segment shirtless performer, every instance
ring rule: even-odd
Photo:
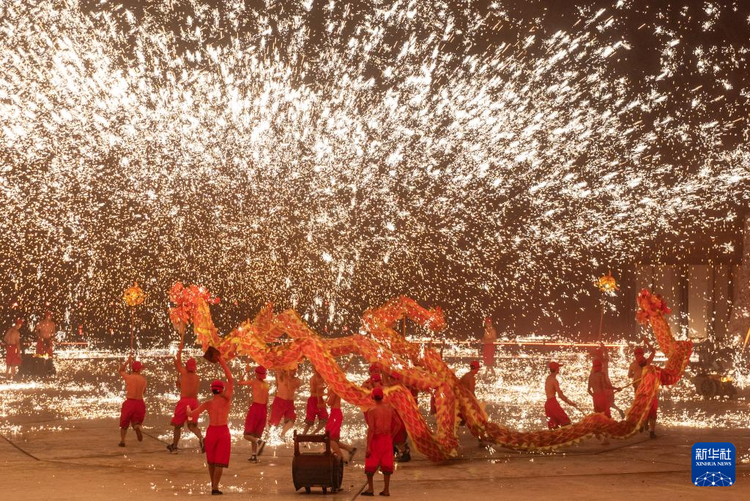
[[[463,375],[459,380],[462,386],[463,386],[470,391],[472,395],[476,398],[476,376],[479,371],[481,366],[479,362],[475,360],[470,363],[470,371]],[[463,415],[459,413],[460,422],[460,426],[465,426],[465,420]],[[482,446],[482,442],[479,438],[479,445]]]
[[[207,430],[205,441],[205,451],[212,488],[212,495],[219,495],[223,494],[219,489],[219,484],[224,468],[228,468],[231,449],[231,437],[227,422],[232,399],[234,382],[231,372],[223,358],[219,357],[218,362],[224,371],[227,381],[226,386],[222,380],[214,380],[211,384],[211,390],[214,396],[212,400],[206,401],[196,409],[187,408],[187,417],[196,421],[203,411],[208,411],[210,425]]]
[[[374,496],[373,478],[379,466],[384,476],[384,489],[379,495],[384,496],[389,496],[390,477],[394,469],[394,461],[392,451],[393,446],[392,439],[392,428],[394,409],[388,404],[383,403],[383,388],[377,387],[372,390],[372,396],[376,406],[368,411],[366,421],[368,426],[365,468],[368,484],[368,489],[360,494],[364,496]]]
[[[146,378],[141,374],[142,364],[138,361],[133,361],[133,356],[131,353],[126,362],[121,365],[119,369],[120,376],[124,379],[126,387],[126,399],[121,408],[120,421],[120,430],[121,440],[118,445],[125,448],[125,439],[128,427],[132,425],[137,437],[138,441],[142,441],[143,437],[141,427],[145,417],[146,409],[143,397],[147,384]],[[131,366],[131,374],[126,373],[129,365]]]
[[[648,358],[645,357],[643,348],[637,347],[634,352],[635,356],[635,360],[631,364],[629,370],[628,377],[633,379],[632,384],[635,394],[641,382],[643,368],[651,364],[655,356],[656,351],[644,336],[644,341],[651,352]],[[650,431],[649,435],[651,439],[657,438],[655,431],[658,406],[658,393],[652,400],[647,417],[647,421],[645,429]],[[643,426],[640,431],[643,431]]]
[[[4,342],[6,345],[6,376],[15,377],[18,367],[21,363],[21,355],[22,353],[20,329],[23,323],[23,319],[18,319],[6,332],[4,338]]]
[[[325,429],[329,434],[332,449],[334,454],[344,458],[341,452],[342,449],[348,452],[348,456],[345,460],[345,463],[349,463],[352,459],[357,449],[343,442],[340,439],[341,427],[343,423],[343,414],[341,410],[341,397],[331,390],[329,390],[328,398],[327,402],[330,407],[330,417],[326,425]]]
[[[204,443],[202,434],[196,422],[187,419],[187,407],[196,408],[200,405],[197,398],[199,390],[200,378],[196,373],[197,365],[195,358],[190,358],[183,366],[181,356],[183,352],[180,348],[174,360],[174,364],[179,376],[177,380],[177,384],[180,389],[181,397],[176,406],[171,424],[174,428],[173,443],[167,446],[168,451],[175,453],[178,449],[178,445],[181,435],[182,428],[186,421],[188,429],[198,438],[202,453],[204,450]]]
[[[592,364],[592,371],[589,377],[588,386],[588,393],[592,396],[593,400],[594,412],[599,413],[604,413],[607,417],[611,418],[610,407],[610,403],[608,391],[614,391],[611,384],[607,380],[602,370],[602,361],[599,359],[595,359]],[[605,437],[601,445],[609,445],[608,437]],[[599,439],[599,433],[596,438]]]
[[[269,421],[270,426],[278,426],[281,422],[283,417],[284,422],[281,432],[282,440],[294,424],[296,419],[295,407],[294,403],[296,390],[300,387],[301,381],[296,375],[296,369],[290,370],[278,370],[276,378],[277,387],[275,396],[271,406],[270,420]]]
[[[269,391],[269,384],[265,381],[268,370],[263,366],[259,366],[255,368],[255,379],[243,380],[239,384],[245,386],[251,386],[251,399],[249,408],[246,417],[244,429],[244,438],[251,442],[252,454],[248,461],[252,463],[258,463],[258,456],[262,450],[265,443],[261,438],[266,425],[268,411],[267,406]]]
[[[37,337],[36,350],[37,355],[46,355],[50,358],[52,358],[53,352],[53,340],[57,330],[55,322],[52,319],[52,313],[48,310],[45,315],[45,318],[36,325],[35,332]]]
[[[310,396],[307,401],[306,414],[305,423],[306,423],[303,434],[307,434],[310,428],[314,426],[316,418],[318,419],[318,426],[314,429],[313,434],[319,433],[326,424],[328,417],[324,396],[326,386],[324,380],[313,366],[313,375],[310,381]]]
[[[600,343],[600,347],[596,352],[594,359],[599,358],[602,363],[602,368],[601,372],[604,374],[607,384],[612,388],[607,390],[607,394],[609,403],[609,407],[615,409],[619,414],[621,419],[624,419],[625,415],[624,411],[618,407],[615,402],[615,392],[617,389],[612,385],[609,373],[609,354],[603,343]]]
[[[571,422],[568,416],[560,405],[556,397],[559,395],[560,399],[578,410],[578,407],[563,394],[556,377],[562,364],[553,361],[549,363],[550,374],[545,381],[545,391],[547,399],[545,406],[545,414],[548,418],[548,425],[549,429],[555,429],[561,426],[569,426]]]
[[[411,460],[410,449],[408,442],[408,434],[405,425],[397,412],[393,412],[393,422],[391,426],[392,430],[392,439],[394,447],[394,456],[396,456],[396,461],[400,463],[408,462]],[[394,373],[389,379],[391,383],[387,386],[394,386],[401,383],[401,378],[398,373]],[[373,375],[372,379],[373,383],[373,388],[382,385],[378,383],[378,375]]]
[[[484,324],[484,334],[482,338],[483,350],[483,361],[485,366],[489,369],[490,373],[494,375],[496,345],[494,344],[497,340],[497,333],[493,325],[490,317],[486,317]]]

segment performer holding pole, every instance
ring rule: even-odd
[[[267,404],[269,392],[269,385],[265,380],[267,373],[265,366],[259,366],[255,368],[255,379],[241,381],[239,384],[251,387],[251,394],[250,405],[246,417],[244,428],[244,438],[251,442],[252,454],[248,461],[252,463],[258,463],[257,456],[261,453],[265,443],[261,438],[266,425],[268,411]]]
[[[310,381],[310,395],[307,401],[306,415],[305,422],[306,423],[303,434],[307,434],[310,429],[314,426],[317,417],[318,425],[314,429],[313,434],[319,433],[324,427],[328,419],[328,415],[324,398],[325,389],[326,389],[325,381],[313,365],[313,375]]]
[[[545,405],[545,414],[548,418],[548,425],[549,429],[555,429],[561,426],[567,426],[571,424],[570,419],[560,405],[556,397],[559,395],[560,399],[578,410],[578,407],[563,394],[558,381],[556,377],[562,364],[552,361],[549,365],[550,374],[545,381],[545,391],[547,398]]]
[[[187,407],[197,408],[199,406],[198,397],[200,382],[200,377],[196,374],[197,363],[194,358],[188,359],[184,366],[182,363],[182,344],[174,360],[174,364],[178,374],[177,385],[180,389],[181,397],[176,406],[171,424],[174,428],[173,439],[173,443],[166,447],[171,452],[177,452],[182,429],[186,421],[189,430],[198,438],[200,447],[202,453],[204,450],[204,443],[202,433],[196,422],[187,418]]]
[[[141,426],[145,418],[146,409],[143,397],[147,384],[146,378],[141,374],[142,366],[141,362],[133,360],[132,352],[126,361],[120,366],[119,371],[120,376],[124,379],[126,387],[126,399],[121,408],[120,421],[120,430],[121,440],[119,446],[124,447],[128,427],[132,425],[139,442],[143,440]],[[129,365],[131,366],[131,374],[126,373]]]
[[[347,451],[348,455],[345,464],[351,461],[357,449],[341,441],[340,437],[341,429],[343,422],[343,414],[341,410],[341,397],[332,390],[329,390],[328,400],[328,404],[330,408],[330,416],[325,429],[329,434],[331,445],[333,452],[343,458],[341,450]]]
[[[390,477],[394,470],[394,458],[392,452],[393,447],[392,436],[392,427],[394,410],[390,405],[383,402],[384,395],[382,387],[377,387],[372,390],[372,397],[375,403],[375,407],[369,410],[366,415],[366,421],[368,426],[365,471],[369,487],[360,495],[367,496],[374,496],[373,478],[378,469],[382,471],[384,478],[384,490],[380,492],[380,496],[389,496]]]
[[[228,426],[228,416],[231,405],[234,384],[231,372],[225,361],[219,355],[218,362],[224,371],[227,381],[226,385],[222,380],[214,380],[211,385],[211,390],[214,398],[205,402],[196,409],[187,408],[187,418],[196,420],[203,411],[208,411],[210,423],[205,440],[205,451],[212,488],[212,495],[221,495],[222,493],[219,489],[220,481],[223,471],[229,464],[231,448],[231,436]]]
[[[294,424],[296,419],[295,404],[294,406],[295,393],[301,384],[300,380],[296,375],[296,369],[286,370],[283,369],[276,371],[276,379],[277,387],[275,396],[271,406],[269,425],[274,426],[278,426],[283,419],[284,423],[281,432],[282,440]]]
[[[636,393],[641,381],[643,368],[651,364],[655,356],[656,351],[645,336],[643,341],[651,351],[648,359],[644,355],[644,349],[638,346],[634,351],[635,359],[630,366],[628,376],[633,379],[632,384],[635,393]],[[655,431],[658,407],[658,395],[655,395],[652,400],[647,417],[645,429],[650,431],[649,435],[651,439],[657,438]],[[640,431],[645,430],[642,426]]]
[[[592,364],[592,371],[589,377],[587,392],[592,396],[594,408],[594,412],[602,413],[611,418],[610,408],[609,391],[614,392],[614,389],[605,376],[602,371],[602,361],[599,359],[595,359]],[[609,445],[608,437],[605,437],[601,445]],[[600,438],[599,434],[595,434],[598,440]]]

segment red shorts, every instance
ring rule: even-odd
[[[209,466],[220,467],[227,468],[229,463],[231,448],[231,435],[227,425],[219,426],[210,425],[207,430],[204,442],[206,454],[207,462]]]
[[[496,349],[496,345],[488,343],[483,344],[483,362],[486,367],[494,367],[494,362]]]
[[[648,419],[656,419],[657,417],[658,403],[658,397],[654,397],[651,402],[650,409],[649,407]]]
[[[597,392],[593,394],[594,412],[599,413],[604,413],[607,417],[611,418],[610,408],[610,404],[609,395],[605,392]]]
[[[281,398],[277,396],[275,396],[271,406],[271,414],[269,422],[270,426],[278,426],[283,418],[285,422],[293,422],[296,420],[296,416],[294,404],[294,401]]]
[[[571,422],[569,418],[555,397],[550,397],[545,404],[545,414],[548,418],[548,425],[549,429],[554,429],[563,426],[569,425]]]
[[[198,400],[196,398],[188,397],[182,397],[178,402],[175,408],[174,415],[171,421],[171,425],[176,426],[183,426],[186,420],[188,420],[187,415],[187,408],[188,406],[193,410],[197,409],[200,405]]]
[[[244,431],[244,435],[251,435],[260,438],[262,435],[266,425],[267,417],[267,404],[253,403],[250,407],[246,416]]]
[[[391,430],[396,430],[394,434],[392,439],[393,443],[398,444],[402,444],[406,442],[407,436],[406,429],[402,421],[398,415],[394,411],[391,426]]]
[[[380,435],[374,435],[369,448],[370,452],[370,456],[365,459],[365,473],[369,475],[377,472],[379,466],[383,474],[389,474],[393,473],[394,467],[393,440],[390,434],[384,434]]]
[[[332,408],[330,414],[330,418],[326,424],[325,431],[329,432],[330,438],[331,440],[338,441],[340,440],[340,436],[341,428],[343,421],[343,414],[340,408]]]
[[[17,366],[21,364],[21,357],[15,345],[7,345],[6,358],[6,366]]]
[[[146,410],[145,404],[143,400],[131,399],[127,399],[122,405],[120,417],[120,428],[125,429],[130,425],[140,424],[144,421]]]
[[[51,358],[53,355],[52,343],[51,339],[49,340],[37,340],[36,347],[36,355],[47,355]]]
[[[328,414],[325,406],[318,407],[318,397],[310,396],[307,401],[305,423],[311,425],[315,423],[316,417],[319,421],[324,422],[328,419]]]

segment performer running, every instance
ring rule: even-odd
[[[305,424],[306,423],[303,434],[307,434],[311,427],[315,425],[316,417],[318,420],[318,426],[314,429],[313,434],[319,433],[326,424],[328,417],[324,396],[326,387],[324,379],[313,366],[313,375],[310,381],[310,395],[307,401]]]
[[[270,426],[278,426],[281,422],[283,417],[284,423],[281,432],[281,437],[283,440],[296,421],[296,415],[294,402],[296,390],[300,387],[301,381],[296,375],[296,368],[289,370],[278,370],[276,373],[276,379],[277,387],[275,396],[271,406],[271,412],[269,422]]]
[[[268,409],[267,404],[269,392],[269,384],[265,381],[268,370],[263,366],[257,366],[255,369],[255,379],[241,381],[239,384],[245,386],[251,386],[251,394],[250,405],[246,417],[244,429],[244,438],[251,442],[252,454],[248,461],[252,463],[258,463],[257,456],[261,453],[265,443],[261,438],[266,425]]]
[[[212,488],[212,495],[221,495],[222,493],[219,489],[220,480],[224,469],[228,467],[230,458],[231,446],[231,437],[227,422],[232,399],[234,382],[231,372],[225,361],[219,355],[218,362],[224,371],[227,381],[226,386],[222,380],[214,380],[211,385],[211,390],[213,394],[213,399],[206,401],[196,409],[187,408],[187,417],[196,421],[203,411],[208,411],[210,423],[206,433],[205,444],[206,457]]]
[[[126,399],[122,406],[120,417],[120,430],[121,440],[119,446],[124,447],[128,427],[132,425],[139,442],[143,440],[141,426],[145,418],[146,408],[143,398],[147,383],[146,378],[141,374],[142,366],[141,361],[133,361],[133,356],[131,352],[126,362],[119,367],[119,373],[125,382],[126,388]],[[126,373],[129,365],[131,366],[131,374]]]
[[[372,390],[372,396],[376,406],[368,411],[366,421],[368,426],[365,471],[368,483],[368,489],[361,494],[365,496],[374,496],[373,478],[379,467],[384,476],[384,489],[379,495],[390,496],[389,488],[390,482],[390,477],[394,470],[394,461],[392,451],[393,446],[392,439],[392,427],[394,410],[390,405],[383,402],[384,393],[382,388],[377,387]]]
[[[484,334],[482,338],[483,348],[483,359],[484,365],[488,368],[490,373],[494,375],[495,358],[496,348],[495,342],[497,341],[497,332],[493,325],[490,317],[486,317],[484,325]]]
[[[648,339],[644,337],[644,342],[651,352],[647,359],[644,355],[644,349],[638,346],[634,351],[635,359],[630,366],[628,376],[633,379],[632,386],[636,394],[641,381],[643,368],[651,364],[655,356],[656,352],[653,346],[649,343]],[[647,418],[645,429],[650,431],[649,435],[651,439],[657,438],[655,433],[658,405],[658,392],[652,399]],[[642,426],[640,431],[645,430]]]
[[[548,418],[548,428],[555,429],[561,426],[567,426],[571,424],[569,417],[562,408],[555,396],[559,395],[560,399],[578,410],[578,407],[564,395],[560,388],[559,383],[556,377],[562,364],[553,361],[549,363],[550,374],[545,381],[545,391],[547,398],[545,405],[545,414]]]
[[[45,318],[36,325],[35,332],[37,337],[36,352],[37,355],[46,355],[51,359],[53,355],[53,340],[57,330],[55,322],[52,319],[52,313],[48,309],[45,314]]]
[[[334,453],[345,459],[345,463],[349,463],[352,459],[357,449],[340,440],[340,434],[343,421],[343,414],[341,410],[341,397],[332,390],[329,390],[327,402],[331,410],[329,419],[326,425],[325,429],[329,434],[331,442],[331,447]],[[348,457],[344,458],[341,452],[342,449],[348,452]]]
[[[588,386],[588,391],[593,399],[594,412],[599,413],[604,413],[607,417],[611,418],[609,397],[607,392],[614,389],[607,381],[602,369],[602,361],[599,359],[595,359],[592,364],[592,371],[589,377]],[[609,445],[608,437],[605,437],[601,445]],[[600,435],[596,434],[597,439],[600,439]]]
[[[196,408],[200,405],[197,398],[199,390],[200,378],[196,373],[197,365],[195,358],[190,358],[183,367],[181,356],[183,351],[181,347],[174,360],[174,364],[178,374],[177,385],[180,389],[181,397],[176,406],[171,424],[174,428],[173,439],[173,443],[166,447],[171,452],[177,452],[183,426],[187,420],[188,429],[199,439],[199,444],[202,452],[204,452],[204,443],[202,434],[196,422],[187,419],[187,407]]]
[[[17,319],[13,326],[10,327],[6,332],[4,338],[4,342],[6,345],[6,376],[15,377],[18,367],[21,363],[21,355],[22,353],[20,329],[23,323],[23,319]]]

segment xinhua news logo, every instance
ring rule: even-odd
[[[732,443],[720,442],[713,442],[709,443],[695,443],[692,449],[692,481],[695,486],[706,487],[728,487],[734,485],[735,481],[735,447]]]

